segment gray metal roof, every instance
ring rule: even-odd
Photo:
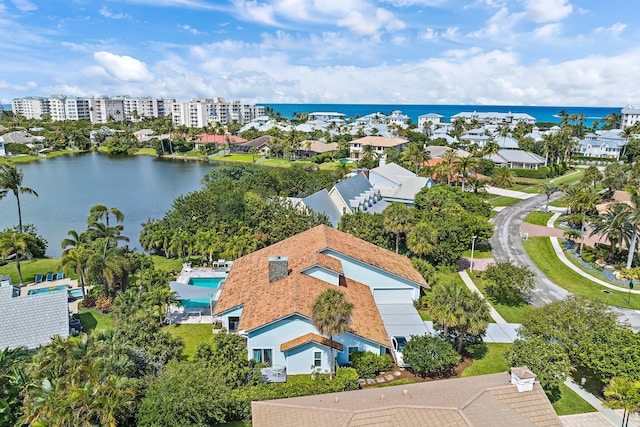
[[[357,174],[351,177],[336,184],[334,187],[341,196],[346,203],[369,190],[372,190],[372,185],[364,175],[365,174]]]
[[[539,155],[521,150],[501,149],[498,153],[490,156],[490,160],[491,160],[495,163],[503,164],[501,163],[517,163],[536,164],[541,165],[545,163],[545,159]]]
[[[334,228],[336,228],[342,214],[330,199],[328,191],[324,189],[302,199],[304,205],[315,212],[322,213],[328,216],[329,219]]]
[[[8,348],[13,349],[21,346],[32,349],[49,344],[55,335],[59,335],[63,338],[69,337],[69,316],[68,293],[64,290],[25,296],[12,297],[13,286],[1,286],[0,291],[0,313],[2,313],[2,321],[0,321],[0,349]]]

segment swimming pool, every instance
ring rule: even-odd
[[[81,298],[83,297],[83,293],[81,288],[75,288],[69,290],[69,295],[74,298]]]
[[[188,285],[211,288],[218,288],[221,281],[225,279],[222,277],[193,277],[189,279]]]
[[[66,285],[60,285],[58,286],[36,289],[28,291],[28,295],[34,295],[64,290],[68,289]]]

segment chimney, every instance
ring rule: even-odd
[[[521,367],[511,367],[511,384],[516,385],[519,392],[532,391],[536,376],[528,367],[525,366]]]
[[[269,283],[279,280],[288,276],[288,257],[275,256],[268,259],[269,265]]]

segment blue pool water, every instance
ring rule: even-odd
[[[33,295],[52,292],[64,290],[68,289],[66,285],[60,285],[58,286],[47,288],[43,288],[31,290],[28,293],[28,295]]]
[[[194,278],[190,278],[190,279],[188,283],[190,285],[202,287],[213,288],[218,288],[220,282],[224,280],[225,279],[220,277],[214,278]]]
[[[185,299],[181,300],[181,305],[184,307],[209,307],[211,301],[207,298],[194,298],[192,299]]]
[[[83,296],[82,289],[78,288],[77,289],[73,289],[69,290],[69,293],[71,297],[78,298],[82,298]]]

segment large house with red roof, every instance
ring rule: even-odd
[[[311,306],[318,295],[328,288],[337,287],[354,306],[348,332],[333,338],[336,358],[339,365],[348,364],[352,351],[369,351],[383,355],[391,346],[390,337],[397,335],[422,335],[428,331],[413,305],[426,283],[424,279],[407,258],[326,226],[319,226],[238,259],[234,263],[212,315],[228,330],[246,337],[249,358],[286,368],[288,374],[307,374],[313,368],[325,372],[329,370],[329,340],[321,335],[313,325]]]

